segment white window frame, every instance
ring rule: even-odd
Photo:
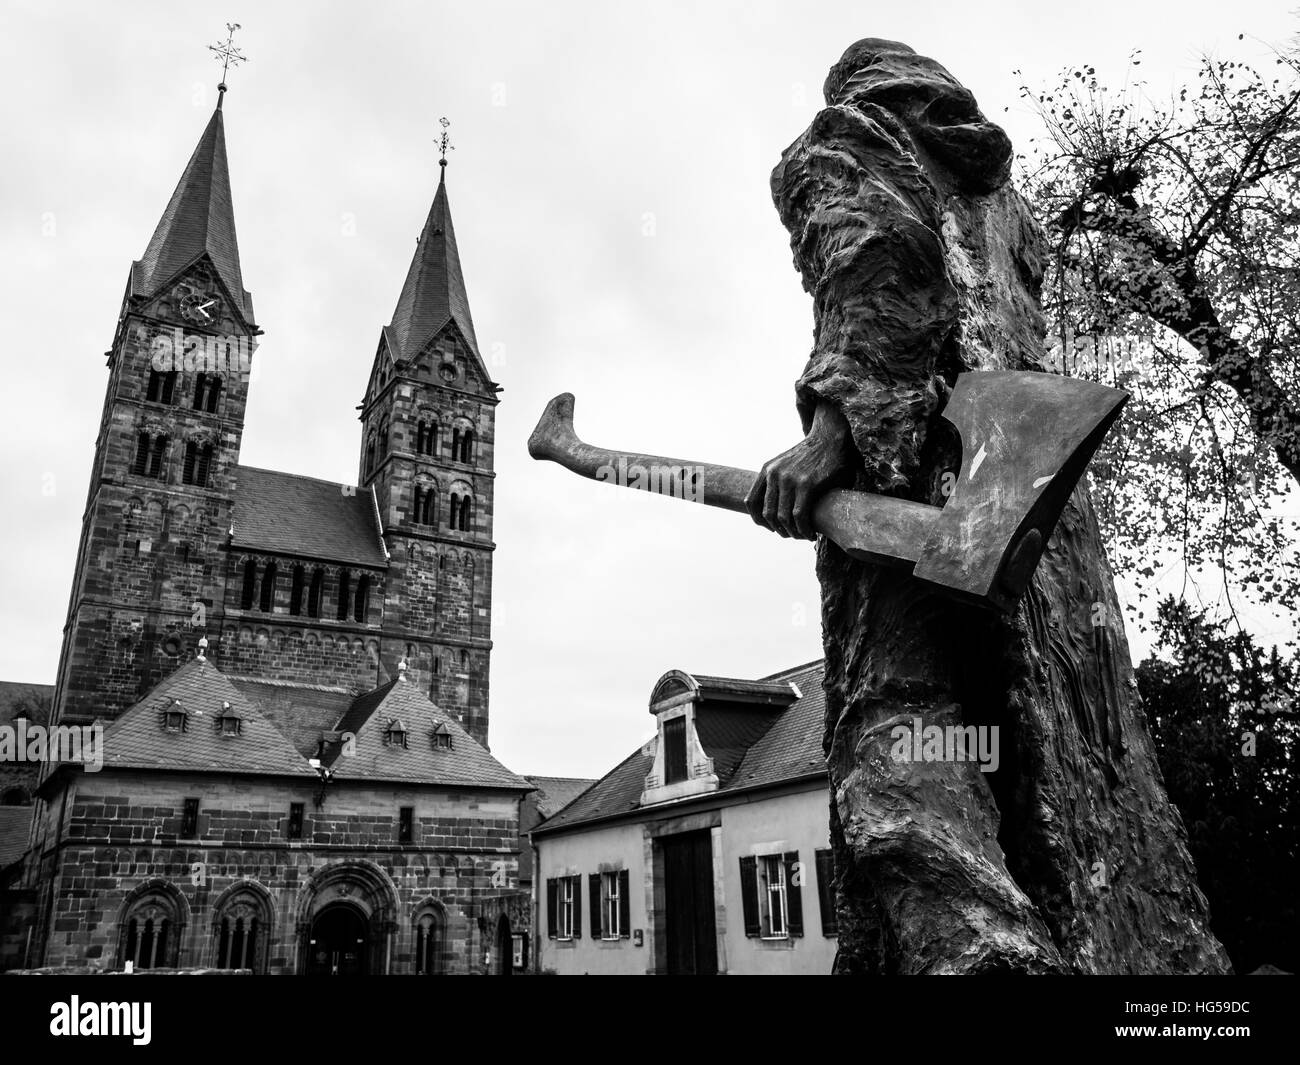
[[[788,913],[788,890],[784,854],[759,855],[758,878],[761,938],[765,940],[785,940],[790,939]],[[775,882],[771,876],[771,870],[776,870]]]
[[[556,938],[562,940],[573,940],[574,897],[576,877],[570,876],[557,877],[557,896],[556,915],[557,921]]]
[[[622,938],[622,930],[620,926],[620,871],[615,871],[601,872],[601,937],[603,941],[616,941]]]

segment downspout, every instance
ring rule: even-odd
[[[540,878],[540,853],[530,830],[529,842],[532,858],[532,875],[530,887],[531,922],[533,933],[533,949],[530,961],[534,975],[541,973],[541,956],[542,944],[545,938],[541,929],[538,885]]]

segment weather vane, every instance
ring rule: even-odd
[[[227,24],[228,36],[226,40],[215,45],[208,45],[209,50],[215,53],[214,57],[223,63],[223,68],[221,80],[218,86],[219,96],[218,107],[226,91],[226,76],[230,67],[246,61],[245,57],[240,50],[233,45],[233,33],[242,27],[237,23]]]
[[[455,150],[453,145],[450,142],[450,138],[448,130],[450,123],[446,116],[439,119],[442,130],[438,143],[440,151],[440,167],[446,168],[447,164],[447,152],[451,150]]]

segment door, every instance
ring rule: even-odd
[[[666,963],[664,968],[668,974],[713,975],[717,973],[717,949],[715,931],[712,848],[710,832],[706,830],[667,837],[662,840],[665,898]]]
[[[498,970],[499,975],[511,975],[513,971],[513,939],[508,918],[504,915],[498,920],[496,946]]]
[[[313,922],[308,945],[308,974],[313,975],[364,975],[367,970],[366,922],[362,914],[353,906],[346,904],[334,904],[323,909]]]

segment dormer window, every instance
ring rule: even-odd
[[[446,724],[439,721],[435,726],[432,732],[432,744],[435,749],[446,749],[448,750],[452,748],[452,736]]]
[[[663,726],[664,748],[664,783],[670,784],[685,780],[689,777],[687,754],[687,722],[685,714],[665,721]]]
[[[240,715],[233,708],[229,702],[224,702],[222,711],[217,720],[217,732],[223,736],[238,736],[242,734],[242,727],[243,721]]]
[[[178,699],[162,710],[161,715],[162,725],[166,731],[177,732],[187,731],[188,714]]]
[[[408,733],[403,723],[398,719],[392,719],[385,730],[384,735],[384,743],[388,746],[398,746],[404,748],[408,747]]]

